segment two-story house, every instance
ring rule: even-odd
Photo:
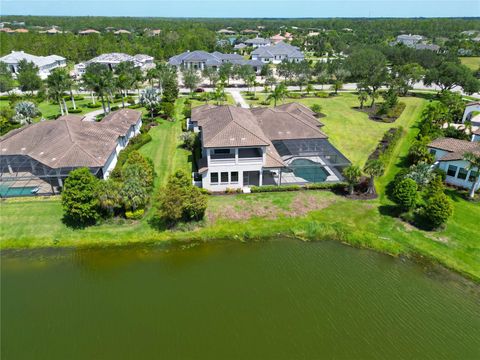
[[[336,181],[341,180],[341,168],[349,165],[349,161],[329,143],[327,137],[319,128],[323,125],[313,116],[313,112],[302,105],[294,103],[280,106],[273,109],[264,108],[248,109],[228,105],[224,106],[206,105],[192,109],[192,118],[189,124],[190,128],[200,132],[202,157],[198,162],[198,174],[201,179],[201,186],[211,191],[224,191],[228,189],[245,189],[251,186],[291,184],[304,184],[309,182]]]

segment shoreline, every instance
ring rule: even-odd
[[[395,258],[405,258],[411,261],[428,266],[438,266],[442,269],[453,273],[476,284],[480,284],[480,277],[458,267],[452,266],[431,254],[421,251],[410,246],[388,248],[372,244],[372,239],[383,237],[370,233],[362,233],[363,237],[346,227],[342,229],[331,227],[327,224],[323,224],[313,220],[309,221],[307,217],[292,217],[288,220],[301,221],[303,226],[285,231],[276,230],[276,226],[270,226],[271,231],[259,233],[246,225],[244,233],[232,231],[221,236],[211,237],[203,232],[213,231],[212,227],[204,227],[191,231],[172,231],[156,232],[133,239],[123,237],[115,241],[95,240],[86,241],[76,244],[71,240],[53,239],[51,244],[45,243],[41,238],[31,241],[25,246],[10,246],[0,242],[0,257],[7,256],[11,253],[32,250],[46,251],[53,250],[100,249],[145,246],[164,246],[168,249],[173,247],[220,242],[227,242],[234,241],[244,243],[269,241],[275,238],[281,238],[290,239],[302,242],[313,242],[334,241],[344,245],[359,249],[372,251]],[[320,235],[317,230],[309,234],[309,227],[317,227],[323,230]],[[272,222],[264,219],[255,219],[262,220],[267,224]]]

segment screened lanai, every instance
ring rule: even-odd
[[[272,142],[275,148],[285,164],[286,168],[275,170],[265,171],[263,175],[265,184],[287,185],[288,184],[299,184],[343,181],[342,170],[350,165],[350,161],[325,139],[300,139],[298,140],[277,140]]]

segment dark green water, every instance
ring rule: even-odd
[[[148,248],[35,252],[6,252],[1,255],[1,359],[333,359],[480,359],[480,305],[478,287],[449,276],[427,271],[420,265],[328,242],[310,243],[283,240],[255,244],[225,243],[164,251],[157,248]]]

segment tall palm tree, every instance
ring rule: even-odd
[[[378,177],[383,175],[384,171],[384,165],[382,161],[377,159],[375,160],[368,160],[364,168],[364,172],[368,175],[370,176],[369,185],[367,192],[369,194],[376,194],[376,192],[374,182],[375,177]]]
[[[469,162],[469,164],[467,170],[469,170],[472,175],[475,170],[475,174],[473,177],[472,185],[469,194],[469,198],[473,199],[475,195],[475,188],[480,179],[480,153],[479,153],[468,152],[464,154],[464,160],[468,162]]]
[[[220,106],[220,102],[222,102],[225,98],[224,86],[218,85],[217,86],[212,94],[212,99],[216,101],[218,106],[219,104]]]
[[[68,108],[65,101],[64,97],[64,93],[69,90],[71,85],[69,76],[66,70],[62,68],[55,68],[48,77],[46,82],[48,90],[48,97],[55,101],[59,104],[61,115],[68,114]]]
[[[123,62],[117,65],[115,69],[116,81],[115,80],[116,86],[120,92],[122,100],[122,107],[125,108],[125,97],[127,94],[128,90],[132,88],[134,84],[135,80],[134,76],[135,70],[135,66],[133,62],[127,61],[128,62]]]
[[[106,99],[109,103],[108,96],[114,86],[113,75],[109,68],[105,64],[95,63],[88,65],[82,79],[85,87],[94,92],[100,97],[102,103],[102,107],[105,114],[109,112],[110,108],[105,106],[105,101]]]
[[[282,84],[277,85],[271,94],[268,95],[267,100],[268,101],[273,99],[274,101],[274,105],[276,108],[278,100],[283,100],[286,94],[287,90],[286,86],[282,83]]]

